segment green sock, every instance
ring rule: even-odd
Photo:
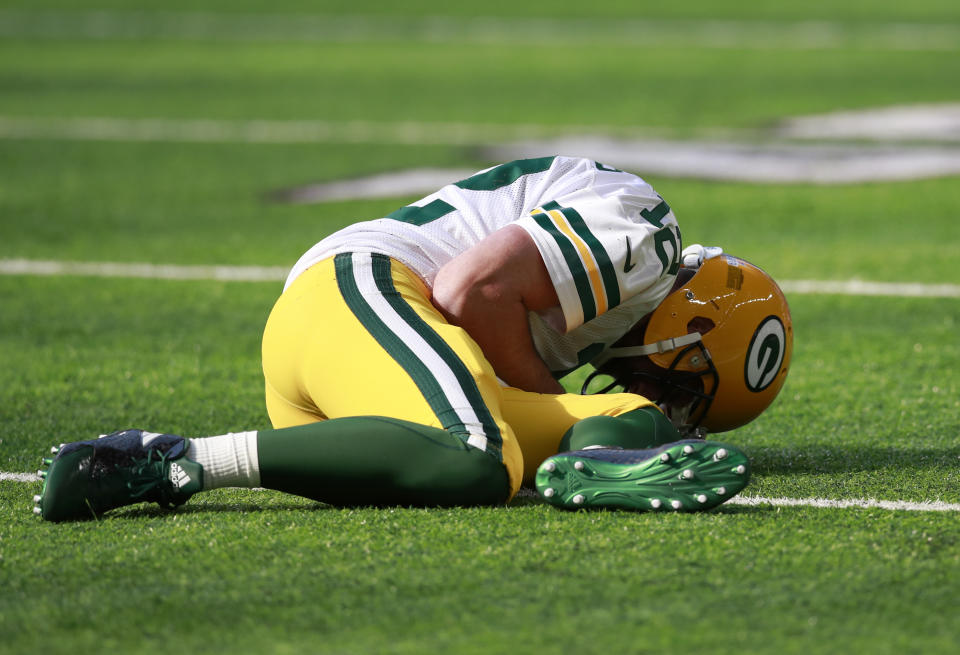
[[[496,456],[469,446],[445,430],[385,417],[369,416],[334,419],[290,428],[259,431],[257,441],[259,468],[262,486],[341,506],[378,505],[437,506],[487,505],[505,502],[510,492],[506,469]]]
[[[579,450],[589,446],[609,446],[630,449],[646,449],[681,440],[682,437],[666,416],[655,407],[647,406],[615,417],[607,416],[590,417],[577,422],[568,430],[561,440],[559,452]]]

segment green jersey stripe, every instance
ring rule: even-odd
[[[557,244],[572,275],[573,281],[580,300],[585,323],[597,316],[597,306],[590,284],[588,274],[574,246],[570,241],[554,224],[546,213],[536,212],[531,215],[538,225],[552,237]],[[559,206],[552,202],[542,207],[548,211]]]
[[[466,190],[485,191],[492,191],[510,185],[523,176],[542,172],[548,170],[556,158],[555,156],[518,160],[502,164],[491,169],[455,183],[459,187]]]
[[[565,207],[561,210],[573,229],[589,247],[595,259],[602,278],[607,299],[607,312],[621,303],[619,283],[615,269],[608,254],[603,246],[590,230],[585,221],[576,210],[571,207]]]
[[[445,215],[455,210],[453,206],[440,199],[437,199],[423,206],[410,205],[401,208],[387,215],[388,218],[404,222],[418,226],[421,226]]]

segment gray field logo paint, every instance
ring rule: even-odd
[[[784,359],[786,347],[786,335],[782,321],[777,317],[772,315],[767,317],[760,323],[751,340],[747,353],[744,373],[746,385],[752,392],[760,392],[767,388],[775,379]]]

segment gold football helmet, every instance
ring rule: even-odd
[[[792,354],[793,328],[787,301],[775,281],[761,269],[741,259],[725,254],[704,261],[698,269],[681,268],[675,288],[662,303],[602,356],[593,375],[606,374],[615,379],[603,392],[618,384],[656,402],[678,428],[684,433],[722,432],[742,426],[760,415],[773,401],[785,382]],[[592,375],[584,384],[584,392],[590,384]]]

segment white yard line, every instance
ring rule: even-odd
[[[960,298],[960,285],[940,283],[936,284],[876,282],[855,279],[851,280],[784,280],[778,283],[786,294],[811,294],[867,296],[950,298]]]
[[[282,282],[290,269],[283,267],[243,266],[162,265],[145,263],[82,262],[18,259],[0,259],[0,275],[51,276],[77,276],[123,278],[138,278],[164,280],[199,280],[253,282]],[[782,280],[780,285],[786,294],[821,294],[863,296],[922,297],[931,298],[960,298],[960,284],[893,283],[858,280]]]
[[[223,143],[306,144],[317,143],[381,143],[419,145],[472,145],[514,141],[520,139],[536,139],[565,134],[600,134],[634,138],[664,134],[666,129],[601,125],[559,125],[405,121],[251,120],[136,118],[102,117],[44,117],[0,116],[0,138],[16,139]],[[738,130],[723,130],[723,135],[736,134]]]
[[[287,267],[161,265],[145,263],[81,262],[16,259],[0,260],[0,275],[59,276],[81,276],[127,278],[139,278],[165,280],[206,280],[256,282],[282,282],[289,271]]]
[[[279,14],[259,14],[159,11],[111,11],[1,10],[0,15],[0,36],[19,38],[218,41],[259,42],[395,42],[450,43],[480,45],[612,45],[643,48],[688,46],[700,48],[737,49],[813,50],[845,48],[891,51],[955,51],[960,49],[960,27],[948,23],[868,22],[755,20],[662,19],[453,16]]]
[[[777,507],[791,507],[802,506],[807,507],[844,509],[849,508],[876,508],[888,510],[956,512],[960,511],[960,504],[937,501],[892,501],[869,499],[855,499],[837,500],[821,498],[774,498],[739,496],[729,500],[726,504],[746,506],[771,505]]]
[[[24,473],[6,472],[0,471],[0,481],[8,481],[26,483],[39,481],[39,476],[35,474]]]
[[[770,505],[776,507],[807,507],[841,509],[858,508],[866,509],[875,508],[894,511],[906,511],[923,512],[927,511],[948,512],[960,512],[960,503],[948,503],[940,501],[893,501],[869,499],[858,499],[836,500],[820,498],[773,498],[746,496],[737,496],[727,501],[727,505],[753,506]],[[4,472],[0,471],[0,481],[27,483],[40,481],[40,477],[36,474]],[[524,488],[517,496],[532,498],[538,496],[533,490]]]

